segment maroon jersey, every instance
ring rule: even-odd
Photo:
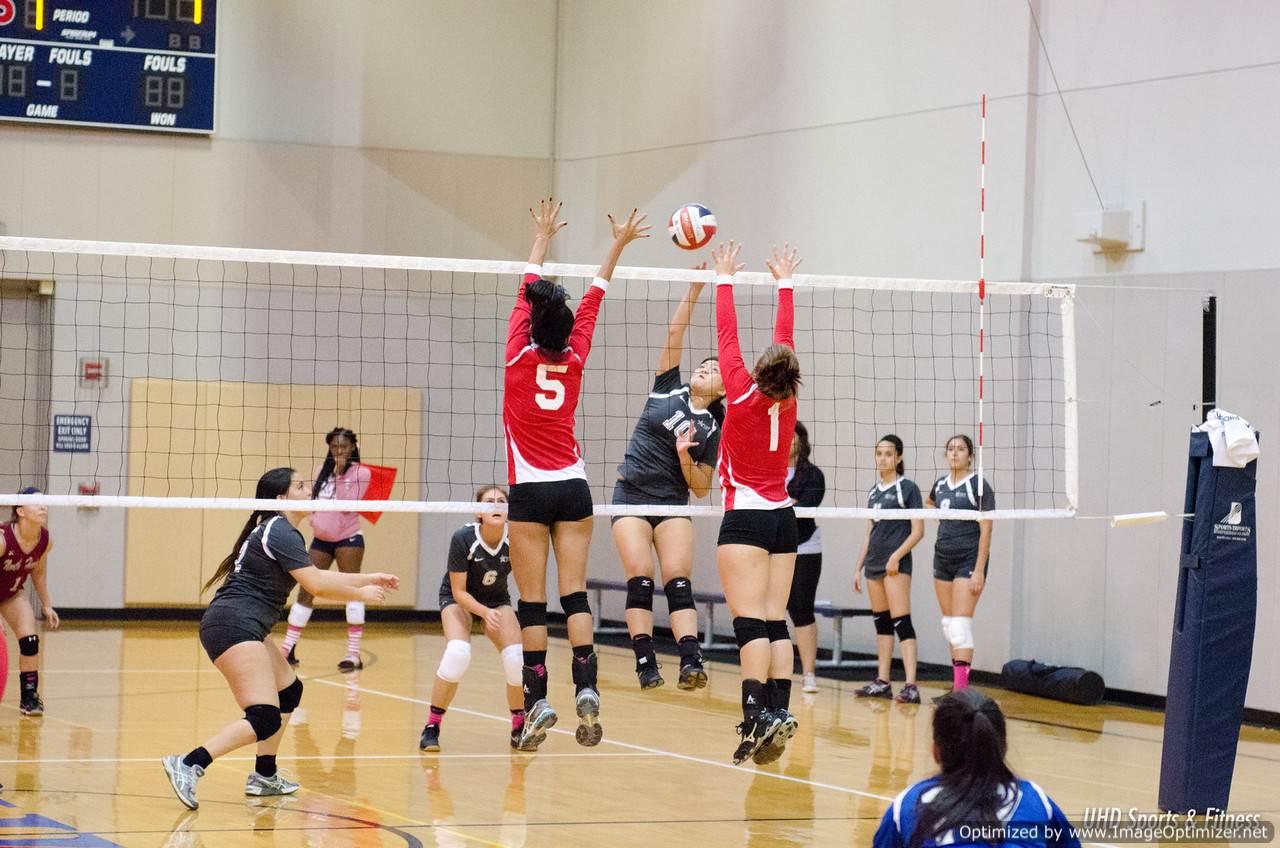
[[[585,465],[574,435],[576,409],[579,399],[583,372],[607,281],[596,278],[580,302],[567,349],[554,356],[534,344],[530,337],[531,307],[525,296],[525,286],[541,277],[541,266],[528,265],[509,322],[506,350],[505,382],[503,411],[509,484],[586,478]]]
[[[38,564],[48,548],[49,534],[47,528],[40,528],[39,539],[30,552],[24,552],[18,542],[13,524],[1,524],[5,548],[0,560],[0,602],[6,601],[19,593],[28,577]]]
[[[790,450],[797,418],[796,397],[777,401],[762,394],[744,363],[739,346],[737,320],[733,297],[732,276],[719,276],[716,282],[716,307],[719,362],[728,402],[720,442],[719,469],[724,509],[781,509],[793,504],[786,490]],[[790,279],[779,283],[774,342],[794,348],[793,330],[794,318],[793,293]]]

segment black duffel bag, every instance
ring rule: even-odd
[[[1004,665],[1002,670],[1003,684],[1006,688],[1022,693],[1083,705],[1095,705],[1103,699],[1105,690],[1104,681],[1098,673],[1077,667],[1063,667],[1048,665],[1032,660],[1012,660]]]

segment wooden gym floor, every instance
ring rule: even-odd
[[[667,687],[645,694],[636,689],[629,650],[601,647],[604,742],[594,750],[574,743],[567,645],[555,639],[550,656],[552,702],[562,711],[561,724],[537,755],[511,753],[499,658],[482,636],[473,636],[473,661],[445,721],[440,755],[421,755],[416,747],[442,642],[439,632],[414,625],[372,624],[365,638],[367,668],[349,676],[335,671],[345,636],[341,625],[315,623],[298,646],[307,693],[281,748],[281,768],[304,786],[292,799],[245,799],[241,790],[253,756],[249,748],[216,762],[199,786],[200,810],[188,813],[173,795],[158,761],[162,754],[186,751],[238,713],[223,680],[200,651],[194,623],[73,624],[43,636],[43,719],[20,718],[16,708],[16,661],[0,720],[0,846],[209,846],[631,846],[792,846],[869,844],[889,799],[905,786],[932,773],[928,708],[855,701],[854,684],[823,681],[820,694],[792,698],[802,728],[778,765],[735,769],[729,763],[739,709],[736,667],[715,664],[708,689],[693,694],[676,690],[674,660],[667,660]],[[1009,718],[1010,760],[1016,771],[1042,784],[1073,818],[1093,804],[1155,810],[1162,718],[1159,713],[1120,707],[1081,708],[994,691]],[[1232,810],[1280,818],[1280,731],[1245,729],[1237,758]],[[925,701],[940,690],[925,686]]]

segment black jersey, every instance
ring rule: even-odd
[[[884,568],[890,556],[904,543],[911,533],[911,520],[885,520],[873,519],[864,566],[871,571]],[[912,481],[903,477],[889,484],[879,483],[869,491],[867,505],[869,509],[887,510],[894,509],[923,509],[922,497],[917,485]],[[902,565],[911,565],[911,553],[907,552],[901,561]]]
[[[689,501],[689,489],[682,472],[676,445],[676,436],[693,428],[692,440],[698,443],[688,452],[696,463],[712,467],[716,466],[721,430],[711,411],[694,409],[690,403],[690,385],[682,383],[678,366],[656,376],[653,387],[637,422],[618,472],[621,479],[657,504],[685,505]]]
[[[490,608],[511,604],[508,581],[511,570],[508,541],[505,534],[497,548],[489,548],[481,537],[479,523],[470,523],[453,533],[450,544],[447,570],[441,583],[440,594],[442,607],[454,600],[450,578],[450,573],[466,573],[466,591],[482,604]]]
[[[953,485],[949,475],[944,475],[935,482],[930,493],[930,498],[939,509],[959,509],[989,511],[995,509],[995,496],[989,481],[983,480],[982,495],[978,495],[978,476],[975,471]],[[949,520],[940,522],[934,550],[953,554],[966,553],[977,550],[981,531],[977,521]]]
[[[254,624],[266,633],[279,621],[281,611],[296,582],[291,572],[311,565],[303,535],[280,515],[274,515],[252,530],[241,547],[234,566],[210,602],[209,610],[218,609],[224,619],[239,619]]]

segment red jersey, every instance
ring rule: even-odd
[[[0,602],[6,601],[18,594],[28,577],[38,564],[48,549],[49,535],[47,528],[40,528],[38,541],[30,552],[24,552],[17,540],[14,525],[9,523],[2,525],[4,552],[0,559]]]
[[[607,287],[607,281],[596,277],[580,302],[568,346],[559,356],[553,356],[533,343],[530,337],[531,307],[525,296],[525,286],[541,278],[541,266],[528,265],[509,322],[505,362],[505,380],[503,412],[509,484],[586,478],[585,464],[574,435],[576,409],[579,399],[583,373],[601,303]]]
[[[719,276],[716,282],[716,307],[719,362],[727,400],[720,445],[719,468],[724,510],[755,509],[769,510],[785,508],[793,503],[786,490],[787,471],[797,416],[796,397],[778,402],[760,392],[741,355],[731,276]],[[793,290],[789,279],[779,283],[777,313],[773,341],[794,348],[793,328],[794,322]]]

